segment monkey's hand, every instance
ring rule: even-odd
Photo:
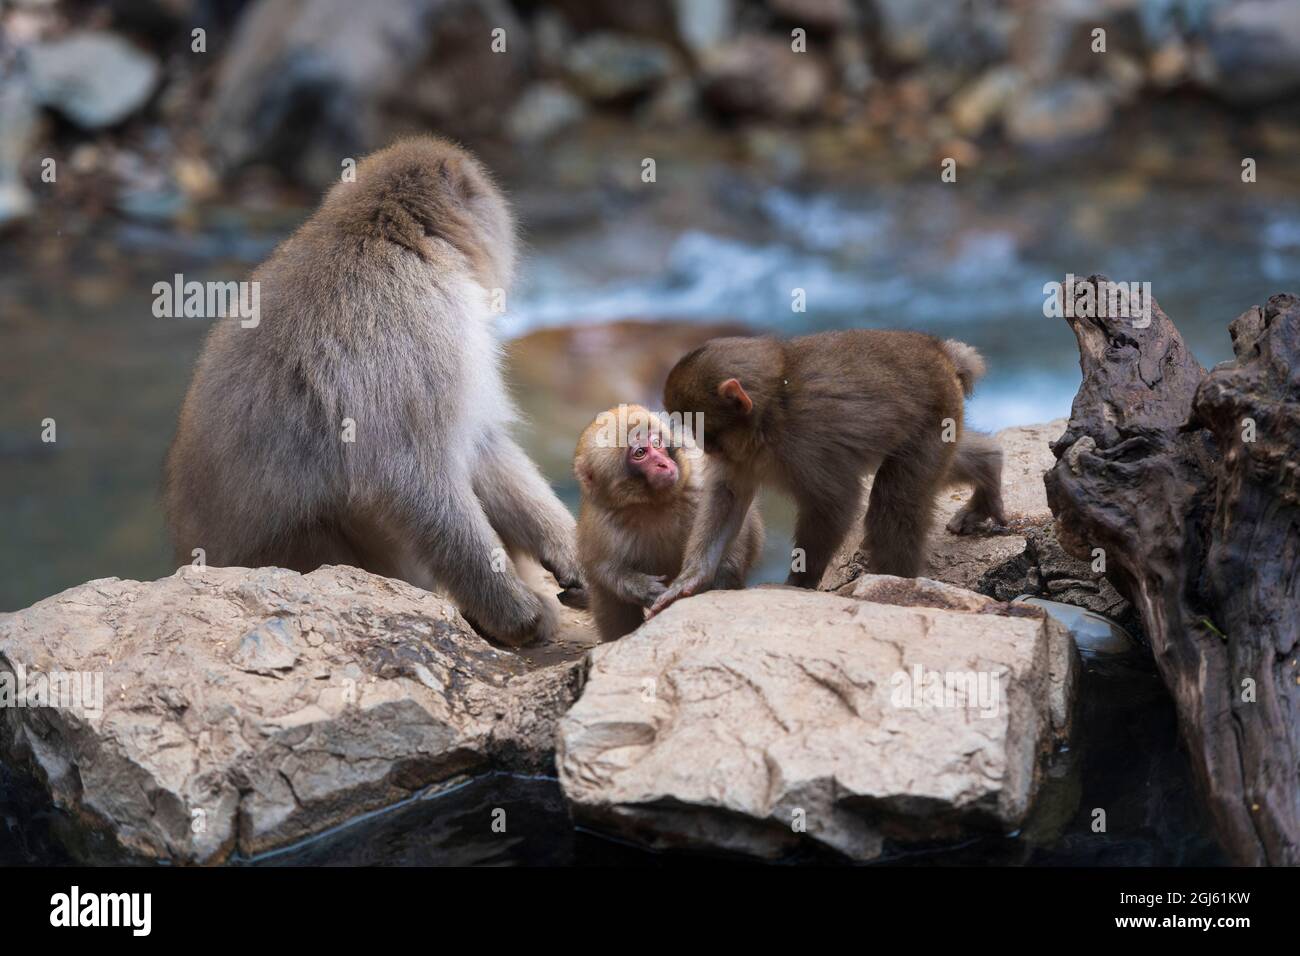
[[[585,583],[579,563],[572,549],[565,545],[539,555],[539,563],[556,578],[557,583],[564,589],[582,589]]]
[[[667,590],[666,579],[664,575],[652,575],[640,573],[634,573],[624,577],[620,582],[618,590],[619,596],[631,603],[636,603],[643,607],[649,607]]]
[[[677,600],[681,598],[693,595],[707,589],[709,581],[708,577],[700,573],[683,571],[672,583],[654,602],[650,607],[649,617],[655,616]]]

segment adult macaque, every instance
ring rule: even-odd
[[[572,518],[507,430],[517,416],[501,377],[489,295],[509,285],[515,254],[514,226],[507,204],[485,170],[471,155],[442,139],[420,138],[400,142],[361,161],[354,181],[333,186],[318,211],[259,268],[261,315],[255,327],[242,327],[238,318],[221,319],[206,340],[164,469],[164,500],[178,561],[188,562],[193,549],[202,548],[210,565],[277,565],[305,572],[327,563],[347,564],[448,592],[469,620],[492,638],[513,645],[548,636],[554,623],[546,603],[517,576],[506,553],[532,555],[567,588],[580,584]]]
[[[770,338],[723,338],[710,341],[681,359],[667,377],[664,395],[668,412],[703,415],[701,441],[712,467],[711,478],[681,573],[655,602],[652,613],[707,586],[737,534],[760,484],[773,483],[794,496],[798,509],[794,543],[804,560],[788,577],[787,584],[814,589],[859,512],[863,475],[875,471],[865,522],[865,540],[871,572],[914,577],[922,568],[936,494],[948,484],[973,483],[976,494],[947,527],[956,534],[972,531],[987,519],[1004,524],[1000,485],[1001,452],[986,435],[961,434],[964,400],[985,368],[977,351],[962,343],[912,332],[856,330],[818,334],[782,341]]]
[[[602,639],[611,640],[636,629],[644,621],[645,611],[665,590],[666,582],[678,575],[696,514],[708,463],[697,451],[695,462],[666,424],[642,406],[624,405],[601,414],[584,430],[577,447],[573,466],[582,491],[577,540],[590,603]],[[737,535],[719,553],[719,561],[707,578],[712,587],[723,589],[740,588],[761,550],[764,532],[757,510],[749,507],[739,518]]]

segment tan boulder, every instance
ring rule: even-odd
[[[17,689],[21,671],[24,704],[0,708],[0,747],[8,762],[28,768],[78,824],[130,858],[209,863],[277,848],[472,773],[504,768],[542,770],[550,768],[555,720],[575,697],[580,677],[577,663],[535,670],[514,654],[496,649],[474,633],[451,604],[428,592],[352,568],[326,567],[305,576],[281,569],[187,568],[154,583],[103,578],[72,588],[16,613],[0,615],[0,694]],[[79,689],[79,700],[65,694],[31,695],[38,684]]]
[[[945,592],[946,607],[910,606],[906,582],[896,579],[861,584],[894,594],[889,605],[830,594],[779,588],[709,593],[679,602],[625,639],[593,650],[583,695],[559,723],[557,763],[561,785],[578,821],[651,846],[710,848],[776,859],[810,842],[857,860],[875,859],[890,841],[957,839],[972,832],[1013,830],[1026,819],[1039,781],[1040,758],[1051,748],[1068,700],[1058,707],[1052,699],[1073,689],[1061,671],[1062,637],[1041,613],[1017,617],[989,599]],[[942,585],[917,583],[916,601]]]

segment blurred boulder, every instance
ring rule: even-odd
[[[565,62],[566,73],[577,88],[590,99],[599,102],[624,101],[649,92],[663,84],[680,69],[680,60],[668,46],[652,40],[606,32],[597,32],[581,39],[571,48]]]
[[[695,83],[687,76],[680,76],[671,80],[652,95],[637,113],[638,120],[648,125],[672,128],[696,118],[699,100],[698,89]]]
[[[734,30],[735,0],[674,0],[673,7],[676,20],[677,34],[684,46],[697,53],[716,47],[731,37]]]
[[[1252,103],[1274,100],[1300,90],[1300,4],[1292,0],[1245,0],[1216,9],[1210,20],[1205,38],[1214,70],[1208,83],[1216,93],[1233,102]]]
[[[549,0],[549,6],[560,14],[581,34],[607,31],[670,42],[676,41],[677,22],[676,9],[679,2],[698,3],[703,6],[713,4],[713,0],[598,0]]]
[[[1014,97],[1008,106],[1004,120],[1005,132],[1011,141],[1020,145],[1047,147],[1069,142],[1102,132],[1110,124],[1112,109],[1108,95],[1099,84],[1080,79],[1067,79],[1045,88],[1026,91]]]
[[[30,89],[25,79],[12,67],[0,72],[0,229],[26,218],[32,211],[34,204],[33,198],[23,179],[23,164],[29,160],[28,152],[35,138],[37,117]]]
[[[531,144],[543,142],[568,127],[581,120],[586,111],[583,101],[559,83],[545,82],[533,85],[525,92],[511,109],[505,120],[506,132],[513,141],[523,144]]]
[[[32,45],[26,52],[34,99],[40,104],[56,111],[84,129],[95,130],[115,125],[139,110],[149,99],[158,84],[160,69],[157,59],[113,34],[101,31],[81,31],[53,40]]]
[[[984,132],[1000,117],[1007,106],[1023,87],[1025,82],[1024,74],[1014,66],[998,66],[987,71],[956,94],[949,105],[949,114],[957,130],[964,135],[977,136]]]
[[[870,15],[876,23],[883,51],[891,61],[902,64],[930,63],[943,68],[968,72],[990,65],[1006,56],[1017,15],[998,0],[974,0],[958,4],[950,0],[866,0]]]
[[[831,48],[832,56],[839,78],[840,86],[847,92],[853,94],[861,94],[869,87],[874,77],[866,44],[859,33],[847,30],[835,33]]]
[[[808,115],[818,108],[827,90],[827,71],[813,53],[795,53],[787,40],[756,34],[749,34],[708,53],[702,60],[702,90],[705,101],[720,113],[771,119],[792,119]]]
[[[221,64],[205,131],[226,167],[260,161],[274,163],[302,180],[321,185],[338,179],[342,160],[382,146],[397,133],[420,130],[471,138],[496,130],[527,75],[527,35],[506,0],[395,0],[360,5],[348,0],[259,0],[241,16]],[[493,29],[505,29],[506,51],[492,52]]]
[[[840,29],[854,25],[857,20],[857,12],[851,0],[767,0],[767,4],[773,13],[795,25],[812,30],[823,29]]]

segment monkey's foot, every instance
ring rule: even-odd
[[[553,607],[536,595],[529,592],[532,613],[524,619],[514,622],[503,622],[495,628],[488,628],[462,610],[461,614],[477,632],[498,645],[513,648],[518,648],[551,641],[557,628],[557,619]]]
[[[992,515],[967,508],[963,508],[947,523],[946,528],[948,532],[957,535],[967,535],[976,534],[982,531],[996,532],[1005,529],[1005,522]]]
[[[575,586],[567,586],[557,594],[557,598],[562,605],[573,609],[584,610],[589,608],[589,598],[587,590],[580,585]]]

